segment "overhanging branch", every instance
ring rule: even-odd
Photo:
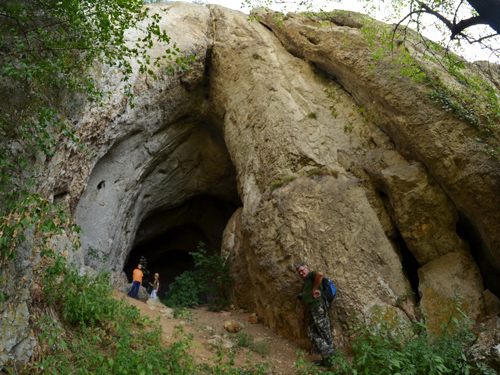
[[[447,28],[451,31],[451,35],[450,39],[453,39],[468,27],[481,24],[489,24],[481,15],[462,20],[456,24],[454,19],[453,23],[444,16],[429,6],[425,3],[417,0],[418,4],[424,9],[426,13],[433,15],[446,25]]]
[[[468,27],[480,24],[487,24],[487,23],[481,16],[477,16],[468,19],[462,20],[454,26],[451,30],[452,34],[450,39],[452,39],[463,31]]]

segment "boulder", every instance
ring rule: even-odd
[[[421,308],[427,316],[427,325],[430,331],[439,331],[441,324],[447,322],[451,316],[456,316],[456,307],[461,306],[461,310],[469,315],[474,322],[485,316],[482,279],[476,264],[470,255],[463,251],[449,253],[428,263],[418,271],[420,281],[419,288]]]
[[[240,331],[243,327],[240,323],[236,322],[226,321],[225,320],[224,325],[225,330],[231,333],[236,333]]]

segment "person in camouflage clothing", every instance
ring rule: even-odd
[[[335,355],[335,347],[332,339],[329,319],[328,314],[327,304],[322,295],[323,291],[322,281],[323,277],[323,273],[319,271],[310,271],[306,264],[301,264],[296,267],[297,272],[305,281],[302,288],[301,299],[304,306],[304,310],[301,319],[301,323],[304,324],[307,315],[308,320],[307,331],[308,336],[311,341],[317,348],[321,354],[323,359],[316,363],[323,366],[330,366]]]

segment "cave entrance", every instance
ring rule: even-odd
[[[123,270],[131,283],[132,270],[136,267],[142,256],[147,260],[147,272],[143,280],[143,286],[147,286],[149,281],[153,280],[154,273],[160,273],[160,285],[159,298],[164,299],[169,286],[174,280],[184,272],[194,269],[194,262],[190,252],[196,252],[199,244],[203,241],[207,256],[220,253],[223,233],[228,221],[237,208],[242,205],[239,199],[226,200],[210,196],[197,196],[177,207],[171,209],[158,211],[150,215],[141,223],[136,235],[135,243],[128,257]]]

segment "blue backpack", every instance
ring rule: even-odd
[[[325,300],[328,304],[331,304],[336,295],[336,289],[331,280],[325,277],[324,276],[322,280],[323,288],[323,296]]]

